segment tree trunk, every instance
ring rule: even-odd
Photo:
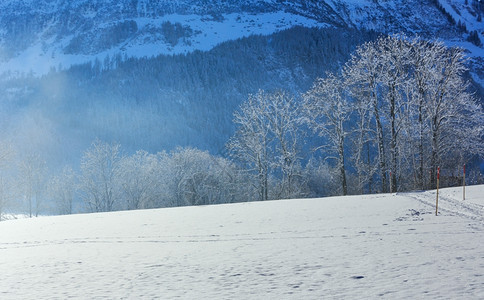
[[[391,96],[390,103],[390,108],[391,130],[391,141],[390,145],[391,149],[391,174],[390,179],[391,189],[390,187],[391,192],[396,192],[397,188],[396,171],[397,173],[397,160],[398,156],[397,149],[397,141],[396,120],[396,116],[395,111],[396,107],[395,100],[395,88],[393,85],[392,90],[393,95]]]
[[[420,101],[419,108],[419,117],[418,122],[419,120],[419,136],[418,153],[419,158],[418,179],[418,184],[421,190],[425,190],[424,183],[424,149],[423,144],[424,134],[422,108],[423,104],[421,99]]]
[[[430,180],[431,188],[434,188],[436,185],[436,175],[438,160],[438,138],[437,121],[437,117],[433,117],[432,132],[432,143],[431,164],[431,169]]]
[[[381,180],[381,188],[382,192],[386,192],[387,190],[386,186],[387,186],[385,170],[386,170],[385,157],[384,145],[383,134],[383,130],[381,122],[379,115],[379,111],[377,105],[376,98],[373,103],[374,107],[374,113],[376,122],[377,132],[378,153],[379,155],[378,159],[379,159],[380,172]]]
[[[371,194],[372,194],[373,176],[371,169],[371,159],[370,154],[371,156],[370,149],[370,143],[368,142],[366,143],[367,149],[367,153],[368,171],[368,177],[369,175],[368,184],[368,193]]]
[[[341,180],[342,185],[343,195],[347,195],[347,184],[345,171],[344,150],[344,140],[343,136],[340,137],[339,146],[339,164]]]

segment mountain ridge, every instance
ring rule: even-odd
[[[298,25],[310,27],[346,27],[388,33],[405,32],[412,35],[417,34],[425,38],[438,38],[460,42],[465,40],[457,29],[437,7],[435,1],[344,1],[340,0],[312,1],[299,0],[295,1],[270,0],[262,1],[247,0],[213,1],[198,0],[172,1],[129,0],[117,1],[67,0],[47,1],[32,1],[10,0],[0,4],[0,57],[0,74],[8,70],[26,73],[32,71],[40,75],[47,73],[53,67],[65,67],[119,54],[129,57],[148,57],[163,54],[168,55],[191,52],[197,50],[207,51],[222,42],[256,34],[269,34]]]

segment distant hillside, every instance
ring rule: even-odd
[[[482,38],[482,24],[478,20],[481,9],[473,4],[472,0],[465,4],[463,0],[388,1],[298,0],[294,1],[268,0],[263,1],[243,0],[208,1],[204,0],[162,1],[141,0],[101,1],[86,0],[34,1],[10,0],[0,2],[0,74],[7,72],[18,72],[44,74],[52,67],[69,66],[119,54],[134,57],[155,56],[161,54],[175,54],[192,52],[196,50],[206,51],[223,42],[255,34],[268,35],[297,25],[372,30],[385,33],[405,32],[409,34],[417,34],[425,38],[436,38],[456,42],[465,42],[471,31],[476,31],[477,38]]]
[[[151,151],[167,150],[179,146],[194,146],[219,154],[224,152],[224,145],[233,132],[232,114],[249,93],[255,93],[260,89],[272,90],[284,89],[296,94],[307,90],[317,76],[322,76],[327,71],[338,70],[357,45],[375,37],[375,33],[352,30],[295,27],[269,36],[254,36],[224,43],[207,52],[196,51],[187,55],[163,56],[152,58],[124,58],[120,56],[111,57],[104,61],[75,66],[65,71],[53,71],[41,78],[26,77],[8,81],[0,85],[7,100],[3,104],[1,125],[9,135],[19,143],[29,142],[26,146],[52,153],[53,159],[65,156],[80,157],[79,152],[84,150],[94,138],[117,141],[130,150],[145,149]]]

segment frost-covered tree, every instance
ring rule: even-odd
[[[2,143],[0,145],[0,221],[2,221],[5,210],[11,202],[14,196],[14,182],[11,169],[13,160],[15,154],[13,149],[10,144]]]
[[[121,160],[119,170],[119,182],[123,192],[123,198],[126,200],[126,209],[134,209],[147,208],[151,206],[154,200],[153,197],[157,197],[155,192],[157,180],[159,164],[156,155],[149,154],[145,151],[139,150],[134,155],[125,157]]]
[[[358,109],[360,118],[367,115],[368,109],[372,110],[371,120],[376,125],[372,126],[363,119],[359,120],[359,152],[363,147],[362,141],[372,141],[378,152],[379,168],[383,191],[387,190],[385,176],[391,174],[390,189],[396,191],[400,187],[399,181],[407,188],[414,186],[423,187],[426,172],[430,171],[430,184],[435,187],[435,175],[437,166],[444,163],[443,158],[459,151],[477,154],[482,153],[482,110],[468,90],[468,85],[462,76],[466,70],[463,50],[456,48],[448,48],[439,42],[425,42],[417,38],[409,39],[403,36],[380,37],[376,42],[369,42],[359,47],[344,68],[344,78]],[[362,156],[357,154],[357,171],[361,173],[360,165]],[[366,134],[371,139],[363,138]],[[366,130],[361,126],[369,126]]]
[[[378,60],[381,66],[379,77],[381,88],[383,108],[382,111],[387,121],[387,128],[389,139],[389,163],[390,191],[397,192],[397,179],[402,171],[401,164],[400,147],[405,145],[400,142],[402,138],[401,135],[405,125],[409,125],[405,121],[405,117],[408,112],[408,89],[407,87],[410,83],[410,77],[411,47],[405,36],[388,36],[377,40],[376,45],[378,56]]]
[[[334,166],[329,165],[328,161],[318,157],[311,157],[308,161],[305,167],[304,171],[304,175],[306,178],[308,189],[308,197],[321,197],[332,196],[341,194],[341,181],[338,175],[339,170],[335,170]]]
[[[282,91],[278,91],[274,93],[267,93],[261,90],[256,95],[249,95],[248,100],[241,105],[239,110],[234,115],[234,122],[238,127],[236,132],[227,145],[232,158],[241,163],[248,172],[254,176],[254,181],[260,200],[267,200],[271,195],[278,198],[287,198],[302,194],[305,185],[302,181],[302,177],[300,141],[302,134],[298,125],[300,116],[298,104],[293,97]],[[277,187],[269,191],[271,175],[277,177],[278,181]]]
[[[248,100],[241,105],[239,110],[234,113],[234,124],[238,127],[235,134],[227,144],[231,157],[244,165],[244,167],[250,174],[254,174],[255,178],[254,183],[258,193],[258,200],[269,200],[269,181],[271,161],[273,153],[270,152],[270,145],[274,137],[271,135],[269,123],[266,117],[269,104],[265,92],[260,91],[254,95],[249,95]]]
[[[326,141],[325,145],[319,147],[327,157],[335,159],[340,180],[342,194],[346,196],[348,192],[346,176],[345,155],[345,139],[349,132],[348,127],[348,123],[352,109],[348,101],[344,85],[341,79],[332,74],[327,74],[327,78],[318,78],[311,89],[303,95],[304,99],[304,122],[308,124],[310,128],[320,136],[324,137]]]
[[[29,154],[24,157],[20,163],[19,168],[20,181],[24,198],[27,201],[29,217],[36,216],[38,215],[42,207],[43,194],[46,180],[46,163],[39,154]]]
[[[85,151],[81,161],[80,188],[83,193],[84,199],[90,210],[94,212],[101,212],[112,211],[119,205],[120,193],[119,179],[122,157],[120,151],[120,145],[116,143],[110,144],[97,140],[94,141],[89,149]]]
[[[464,51],[459,48],[447,48],[443,47],[437,47],[438,52],[432,65],[432,72],[427,85],[428,95],[424,104],[425,112],[429,122],[431,141],[431,154],[430,158],[431,176],[431,186],[435,186],[435,171],[445,156],[459,151],[470,151],[471,153],[482,154],[483,150],[482,140],[483,132],[482,108],[468,91],[468,83],[464,80],[463,75],[466,70]]]
[[[371,106],[368,102],[356,100],[358,101],[352,101],[353,111],[355,115],[355,123],[352,131],[352,135],[350,141],[352,148],[351,162],[355,169],[357,174],[357,186],[354,187],[354,190],[361,194],[365,193],[365,189],[369,193],[373,193],[373,176],[378,170],[378,165],[373,154],[374,150],[372,145],[374,140],[375,133],[370,124],[372,120],[372,113]]]
[[[150,202],[147,206],[147,208],[155,208],[166,207],[181,206],[182,199],[178,197],[177,191],[178,185],[178,179],[180,175],[176,173],[177,170],[173,168],[174,166],[169,153],[164,151],[156,154],[156,164],[155,177],[153,180],[153,185],[151,189],[152,195],[150,198]]]
[[[343,74],[345,82],[352,96],[358,102],[360,107],[370,108],[372,119],[375,125],[367,124],[373,127],[374,134],[372,137],[376,145],[378,156],[377,158],[381,183],[381,189],[383,192],[387,190],[386,169],[386,150],[384,136],[384,126],[382,116],[382,109],[380,77],[382,66],[379,60],[379,51],[373,42],[367,42],[358,47],[344,67]]]
[[[409,140],[410,146],[415,150],[411,152],[412,166],[413,164],[415,186],[421,189],[425,189],[425,170],[428,170],[428,166],[429,156],[426,155],[426,143],[429,139],[427,138],[429,131],[426,112],[424,109],[427,98],[429,96],[428,85],[432,76],[432,66],[437,54],[442,46],[440,43],[433,43],[415,38],[412,42],[412,62],[414,71],[413,76],[413,88],[409,94],[409,100],[412,106],[412,113],[409,117],[410,122],[414,122],[413,126],[409,126],[408,135],[415,138]]]
[[[224,158],[214,156],[205,151],[192,148],[178,148],[169,154],[163,153],[159,155],[161,169],[159,170],[161,178],[159,186],[163,192],[163,198],[167,206],[202,205],[248,201],[246,190],[247,181],[237,169],[233,163]]]
[[[77,180],[77,176],[71,167],[65,166],[60,174],[52,177],[50,181],[49,188],[49,194],[59,214],[73,214],[73,206],[74,196],[78,186]]]
[[[284,91],[277,91],[271,94],[266,94],[267,108],[265,115],[269,123],[269,128],[273,138],[273,144],[271,148],[273,159],[272,164],[274,170],[280,174],[280,180],[279,187],[276,191],[275,197],[280,198],[293,198],[304,194],[305,182],[303,182],[301,159],[302,161],[301,143],[304,132],[300,129],[301,117],[301,105],[296,101],[295,97]]]
[[[411,42],[411,55],[409,59],[411,66],[410,88],[408,95],[409,106],[407,132],[408,137],[407,144],[415,150],[408,152],[415,176],[415,186],[422,188],[435,186],[436,170],[439,165],[445,165],[448,170],[456,167],[454,157],[461,157],[460,166],[465,155],[482,154],[482,128],[483,124],[482,109],[472,94],[468,92],[469,84],[463,77],[466,70],[466,60],[463,50],[458,48],[448,48],[442,42],[436,41],[429,42],[415,37]],[[426,176],[430,171],[430,179]]]

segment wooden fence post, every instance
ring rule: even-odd
[[[440,167],[438,167],[437,170],[437,181],[436,198],[436,209],[435,214],[437,217],[438,213],[438,205],[439,189],[440,172]]]
[[[466,186],[465,181],[466,176],[465,171],[465,163],[463,166],[463,200],[465,200],[465,184]]]

